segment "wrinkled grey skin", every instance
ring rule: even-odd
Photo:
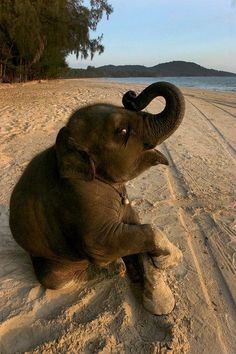
[[[39,154],[30,162],[13,191],[10,204],[10,226],[14,239],[30,254],[37,278],[45,288],[58,289],[74,277],[85,273],[91,263],[104,266],[121,257],[147,252],[155,256],[171,255],[171,249],[158,233],[148,224],[140,224],[137,216],[131,206],[124,203],[124,195],[126,195],[125,183],[152,166],[159,164],[168,164],[167,159],[153,147],[162,142],[174,132],[181,122],[184,114],[184,100],[180,91],[173,85],[164,82],[152,84],[137,97],[132,90],[123,96],[124,108],[106,104],[97,104],[79,109],[70,118],[66,126],[59,131],[55,145]],[[141,112],[156,96],[163,96],[166,101],[165,109],[157,115]]]

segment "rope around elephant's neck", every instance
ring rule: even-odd
[[[126,205],[130,204],[126,190],[121,192],[113,185],[102,179],[97,177],[94,178],[96,179],[103,183],[108,185],[112,188],[118,193],[121,198],[121,200],[122,204]]]

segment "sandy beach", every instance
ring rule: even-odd
[[[60,80],[9,85],[0,85],[0,284],[0,353],[152,353],[231,354],[236,353],[236,140],[236,93],[217,92],[194,89],[183,89],[186,101],[186,115],[180,127],[160,148],[170,161],[170,166],[154,167],[128,184],[129,195],[143,223],[151,223],[165,232],[171,241],[179,246],[184,255],[184,261],[179,267],[168,273],[168,280],[177,300],[175,311],[169,316],[152,316],[142,307],[139,288],[131,284],[127,276],[107,274],[87,283],[56,291],[43,289],[35,279],[29,257],[12,239],[8,223],[9,211],[9,200],[12,189],[25,167],[34,155],[53,144],[59,130],[76,108],[97,102],[106,102],[120,105],[123,94],[130,89],[140,92],[144,86],[114,83],[83,79],[85,80]],[[154,112],[162,111],[163,101],[157,98],[147,109]]]

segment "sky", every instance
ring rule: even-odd
[[[77,60],[73,54],[66,59],[70,67],[78,68],[86,68],[89,64],[96,67],[109,64],[118,65],[132,64],[150,66],[175,60],[191,61],[208,68],[236,72],[236,0],[107,0],[113,7],[114,11],[107,20],[105,15],[99,24],[96,31],[91,33],[91,39],[103,33],[103,43],[105,50],[102,55],[95,54],[93,60]]]

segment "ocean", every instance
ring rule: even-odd
[[[125,83],[144,84],[148,85],[155,82],[160,81],[167,81],[172,83],[180,87],[198,88],[216,91],[229,91],[236,92],[236,76],[234,77],[138,77],[116,78],[104,78],[101,80],[106,80],[114,82]]]

